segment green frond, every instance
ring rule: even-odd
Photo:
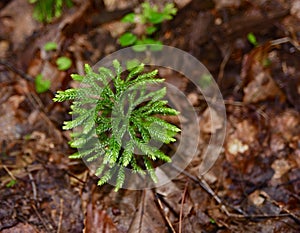
[[[127,82],[126,87],[132,89],[137,89],[144,86],[156,84],[164,82],[164,79],[159,79],[154,78],[150,79],[137,81],[133,80],[132,83],[128,83]]]
[[[138,165],[137,166],[137,162],[135,158],[133,156],[132,159],[130,163],[132,167],[133,171],[133,172],[138,173],[142,175],[145,175],[145,171]]]
[[[110,78],[110,80],[113,80],[115,77],[111,70],[107,68],[103,67],[100,67],[99,70],[99,74],[101,74],[105,76],[106,77]]]
[[[64,123],[63,130],[69,130],[81,125],[82,124],[85,122],[87,123],[89,121],[93,121],[93,109],[89,110],[87,110],[83,113],[78,116],[74,119],[70,121],[65,121]]]
[[[137,109],[132,113],[135,114],[139,114],[139,115],[141,114],[145,116],[148,115],[152,114],[152,110],[153,111],[157,109],[165,106],[168,102],[169,101],[164,100],[160,100],[155,102],[150,101],[148,102],[143,106]]]
[[[96,134],[99,135],[100,135],[110,130],[111,128],[111,124],[109,120],[110,119],[104,119],[108,121],[104,121],[100,123],[102,124],[99,124],[96,128]]]
[[[96,149],[95,147],[87,150],[82,151],[82,150],[76,152],[69,156],[70,159],[81,159],[88,155],[89,155],[95,151]]]
[[[122,80],[121,79],[122,68],[118,60],[114,60],[113,63],[114,68],[116,72],[116,77],[114,79],[114,83],[116,90],[117,93],[121,91],[121,90],[124,85],[123,86],[124,81]]]
[[[85,74],[89,74],[93,73],[93,71],[90,65],[86,64],[84,66]]]
[[[172,131],[177,133],[181,131],[179,128],[174,125],[171,124],[157,117],[152,116],[148,116],[145,120],[151,124],[156,124],[167,130]]]
[[[156,148],[149,145],[145,143],[136,142],[135,145],[136,143],[137,149],[138,147],[141,151],[143,153],[148,156],[151,160],[155,161],[157,158],[155,154]]]
[[[101,186],[106,183],[111,179],[113,174],[113,170],[112,169],[108,169],[110,170],[107,170],[103,176],[102,176],[98,182],[98,186]]]
[[[88,120],[84,125],[82,133],[84,134],[88,134],[92,129],[95,129],[95,121],[91,120]]]
[[[147,171],[151,178],[154,182],[155,183],[159,182],[158,181],[157,177],[154,170],[150,160],[146,157],[144,157],[144,163]]]
[[[81,82],[84,78],[85,77],[78,74],[71,74],[71,78],[75,81]]]
[[[144,70],[144,65],[142,62],[141,64],[133,68],[130,72],[125,81],[128,82],[133,78],[139,74]]]
[[[155,108],[150,110],[145,113],[150,115],[154,114],[169,115],[177,115],[180,113],[174,109],[173,109],[166,107],[157,107]]]
[[[121,147],[121,145],[117,143],[114,137],[111,137],[108,142],[109,142],[108,148],[107,148],[104,160],[103,162],[107,164],[108,162],[112,167],[116,163],[118,159],[120,154],[119,154]]]
[[[96,176],[100,176],[102,173],[105,167],[105,164],[103,163],[96,169],[95,174]]]
[[[171,158],[158,149],[154,152],[156,157],[161,160],[165,162],[170,162],[172,161]]]
[[[138,118],[131,118],[131,122],[136,128],[138,132],[139,134],[140,132],[141,137],[143,142],[148,142],[150,139],[151,138],[149,132],[145,126],[144,126],[142,121]]]
[[[134,151],[134,144],[132,140],[130,140],[126,145],[123,152],[122,157],[122,166],[127,167],[130,163],[132,159]]]
[[[168,144],[175,141],[177,140],[173,138],[173,135],[169,135],[169,134],[166,129],[163,129],[158,125],[153,124],[148,127],[149,134],[150,132],[151,138],[152,138],[158,141],[160,141],[164,143]]]
[[[119,172],[118,172],[116,185],[114,191],[116,191],[116,192],[121,188],[124,183],[125,179],[125,171],[124,167],[119,167]]]
[[[77,97],[78,91],[79,90],[73,89],[68,89],[64,91],[57,91],[56,95],[55,96],[53,99],[55,102],[62,102],[68,100],[73,100]]]
[[[158,73],[158,70],[155,70],[151,72],[138,75],[137,78],[133,80],[133,83],[135,83],[145,80],[153,79]]]

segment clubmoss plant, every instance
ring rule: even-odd
[[[53,101],[61,102],[69,100],[73,100],[70,114],[74,115],[73,120],[64,122],[63,130],[78,129],[72,134],[73,138],[70,142],[71,147],[79,148],[79,151],[69,157],[76,159],[81,158],[88,162],[99,161],[102,163],[97,163],[96,174],[100,179],[97,185],[102,185],[107,182],[114,179],[116,184],[116,191],[121,188],[125,180],[125,168],[131,169],[134,172],[138,172],[143,175],[149,175],[155,183],[158,180],[153,170],[154,162],[158,160],[165,162],[170,162],[171,158],[164,153],[158,147],[150,142],[154,141],[166,144],[176,141],[174,137],[180,130],[177,126],[171,124],[160,118],[159,115],[177,115],[179,112],[167,106],[167,101],[162,99],[166,94],[166,88],[159,88],[149,91],[149,87],[158,86],[157,84],[164,82],[164,78],[156,78],[158,71],[144,72],[144,63],[124,72],[119,62],[114,59],[113,64],[115,72],[103,67],[99,68],[98,72],[94,72],[89,65],[85,65],[85,75],[83,76],[76,74],[71,75],[73,79],[81,82],[81,86],[76,89],[68,89],[64,91],[58,91]]]

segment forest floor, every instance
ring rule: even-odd
[[[54,103],[52,99],[57,90],[65,90],[74,84],[69,75],[73,73],[82,73],[84,63],[94,64],[107,55],[120,49],[118,38],[125,29],[120,19],[140,4],[137,0],[105,1],[74,1],[74,6],[65,10],[62,16],[49,24],[42,24],[33,19],[33,5],[26,0],[6,0],[0,2],[0,217],[0,232],[6,233],[27,232],[135,232],[280,232],[300,232],[300,0],[241,0],[221,1],[173,0],[179,10],[174,19],[163,23],[156,36],[163,44],[176,47],[191,54],[204,64],[214,77],[223,95],[227,117],[226,136],[222,152],[211,170],[205,175],[198,177],[201,152],[178,177],[162,187],[135,191],[122,189],[116,193],[111,185],[97,186],[97,179],[81,160],[71,160],[67,157],[75,151],[69,147],[70,132],[62,130],[63,121],[69,119],[70,103]],[[205,113],[202,96],[183,79],[179,76],[165,77],[187,95],[199,112],[201,139],[204,144],[209,140],[212,131]],[[34,79],[40,73],[51,82],[50,90],[40,94],[36,92]],[[72,67],[66,71],[58,71],[55,61],[58,56],[66,56],[72,59]],[[59,45],[57,50],[46,53],[43,47],[48,41],[54,41]],[[255,47],[247,38],[248,33],[253,33],[258,41]],[[158,5],[172,1],[155,1]]]

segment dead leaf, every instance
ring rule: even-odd
[[[23,96],[17,95],[13,95],[3,104],[2,105],[0,111],[0,129],[1,127],[0,136],[0,141],[16,139],[20,137],[22,129],[21,130],[20,126],[22,122],[17,116],[16,113],[19,106],[24,100],[26,98]]]
[[[27,37],[29,37],[36,30],[42,25],[32,18],[33,11],[33,6],[26,0],[16,0],[9,3],[5,8],[1,10],[0,14],[0,18],[3,19],[2,25],[0,31],[2,35],[6,35],[7,39],[12,40],[13,50],[18,48],[25,43]]]
[[[281,101],[285,101],[285,96],[276,83],[273,79],[271,71],[269,67],[267,67],[266,63],[270,58],[270,51],[272,47],[272,43],[267,43],[263,45],[252,50],[249,54],[244,56],[241,73],[241,77],[243,81],[243,87],[244,93],[243,102],[248,103],[255,103],[276,97],[279,97]],[[276,56],[275,57],[274,54],[272,56],[274,60]]]
[[[85,227],[85,232],[94,233],[117,233],[118,231],[115,225],[112,220],[105,211],[97,207],[96,202],[95,204],[89,203],[87,207],[87,213]]]
[[[128,233],[145,233],[162,232],[166,232],[167,230],[165,222],[160,212],[155,203],[155,198],[153,192],[150,190],[144,190],[143,193],[143,197],[142,195],[141,201],[138,207],[130,227],[128,231]]]
[[[15,226],[7,229],[4,229],[0,232],[3,233],[43,233],[44,231],[40,229],[38,229],[32,225],[31,225],[27,223],[20,223]]]
[[[249,200],[255,205],[257,206],[261,206],[264,203],[265,199],[265,198],[261,196],[261,192],[260,190],[256,190],[248,196]]]
[[[222,117],[218,115],[217,111],[216,111],[212,108],[206,108],[206,109],[202,115],[202,117],[200,121],[200,128],[202,132],[210,134],[213,134],[217,132],[217,130],[221,129],[223,126],[223,121]],[[212,117],[215,120],[213,121],[212,122]]]
[[[272,118],[270,124],[272,132],[281,134],[284,139],[288,142],[291,142],[292,137],[296,137],[295,139],[299,138],[300,132],[300,117],[299,113],[293,110],[287,110],[282,113]]]
[[[292,15],[298,18],[299,20],[300,18],[300,0],[294,0],[293,2],[292,0],[291,7],[291,11],[290,9],[291,15]]]
[[[275,173],[273,176],[273,179],[278,179],[280,178],[289,171],[292,167],[288,160],[284,159],[278,159],[274,161],[271,166]]]
[[[257,143],[257,138],[258,130],[256,126],[248,120],[244,120],[240,122],[230,122],[228,125],[228,130],[229,134],[225,143],[226,154],[226,159],[232,163],[236,161],[237,160],[237,156],[245,153],[253,146]],[[233,121],[235,120],[234,118]]]

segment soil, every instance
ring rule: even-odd
[[[84,63],[93,65],[102,58],[121,48],[117,39],[127,29],[121,18],[138,7],[142,1],[114,0],[104,0],[74,1],[73,7],[64,9],[62,16],[49,23],[40,23],[33,18],[34,5],[25,0],[6,0],[0,2],[0,197],[0,232],[141,232],[277,232],[300,232],[300,13],[300,0],[228,0],[181,0],[149,1],[162,6],[167,2],[173,2],[179,10],[173,20],[164,22],[154,36],[165,44],[184,50],[202,62],[212,74],[222,93],[225,103],[227,118],[225,141],[219,158],[209,172],[200,176],[198,172],[201,162],[203,149],[213,133],[217,133],[218,127],[212,127],[203,96],[182,75],[159,71],[166,79],[184,93],[197,110],[200,121],[200,138],[199,153],[182,173],[169,183],[158,188],[134,191],[122,189],[115,193],[112,185],[97,186],[98,179],[81,160],[72,160],[67,157],[76,151],[69,147],[70,132],[62,130],[63,121],[70,119],[70,102],[54,103],[52,99],[57,91],[77,86],[70,76],[73,72],[83,74]],[[51,82],[50,89],[43,93],[36,93],[35,78],[39,73]],[[66,71],[59,71],[54,61],[61,56],[68,56],[72,61],[72,66]],[[55,41],[59,47],[55,51],[45,52],[43,46],[50,41]],[[251,43],[248,38],[250,33],[255,35],[256,43]]]

